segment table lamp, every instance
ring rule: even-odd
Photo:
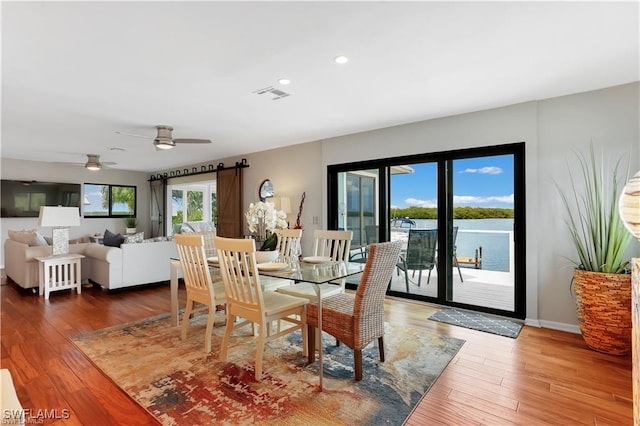
[[[291,209],[290,200],[288,197],[271,197],[266,201],[273,204],[276,210],[282,210],[287,217],[291,213]],[[287,227],[289,223],[286,217]]]
[[[291,208],[290,199],[287,197],[271,197],[267,202],[274,204],[275,209],[284,211],[287,215],[291,213]]]
[[[53,255],[62,255],[69,253],[69,227],[74,226],[80,226],[79,207],[41,206],[39,214],[39,226],[46,227],[53,227],[52,235],[53,239]]]

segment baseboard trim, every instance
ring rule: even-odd
[[[567,332],[575,334],[581,334],[580,330],[578,325],[556,322],[552,321],[540,320],[539,322],[541,327],[546,328]]]

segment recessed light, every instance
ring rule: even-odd
[[[344,64],[348,62],[349,60],[349,58],[345,56],[341,55],[334,57],[334,62],[336,62],[338,64]]]
[[[287,85],[291,83],[290,79],[282,78],[277,81],[282,85]]]

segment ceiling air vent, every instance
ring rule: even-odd
[[[275,88],[271,86],[252,92],[258,95],[266,95],[272,99],[270,100],[276,100],[281,99],[285,97],[290,96],[290,94]]]

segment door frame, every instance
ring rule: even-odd
[[[515,143],[394,157],[331,165],[327,165],[327,217],[328,229],[338,229],[338,203],[337,178],[338,174],[356,170],[377,169],[379,177],[378,192],[379,241],[388,241],[390,237],[390,212],[388,207],[390,196],[390,177],[388,171],[390,166],[431,162],[436,162],[438,167],[438,209],[446,214],[438,214],[438,229],[444,230],[439,235],[438,245],[447,249],[452,244],[450,240],[453,210],[453,193],[450,189],[453,183],[453,175],[449,169],[454,160],[487,156],[506,155],[513,155],[514,171],[514,230],[513,234],[515,248],[514,295],[514,312],[480,306],[468,305],[446,300],[447,284],[450,273],[438,275],[438,290],[436,298],[393,291],[387,291],[389,295],[418,300],[521,319],[525,319],[526,311],[526,198],[525,175],[525,142]],[[451,271],[452,259],[447,256],[441,256],[438,260],[438,270]],[[356,288],[352,284],[348,288]]]

